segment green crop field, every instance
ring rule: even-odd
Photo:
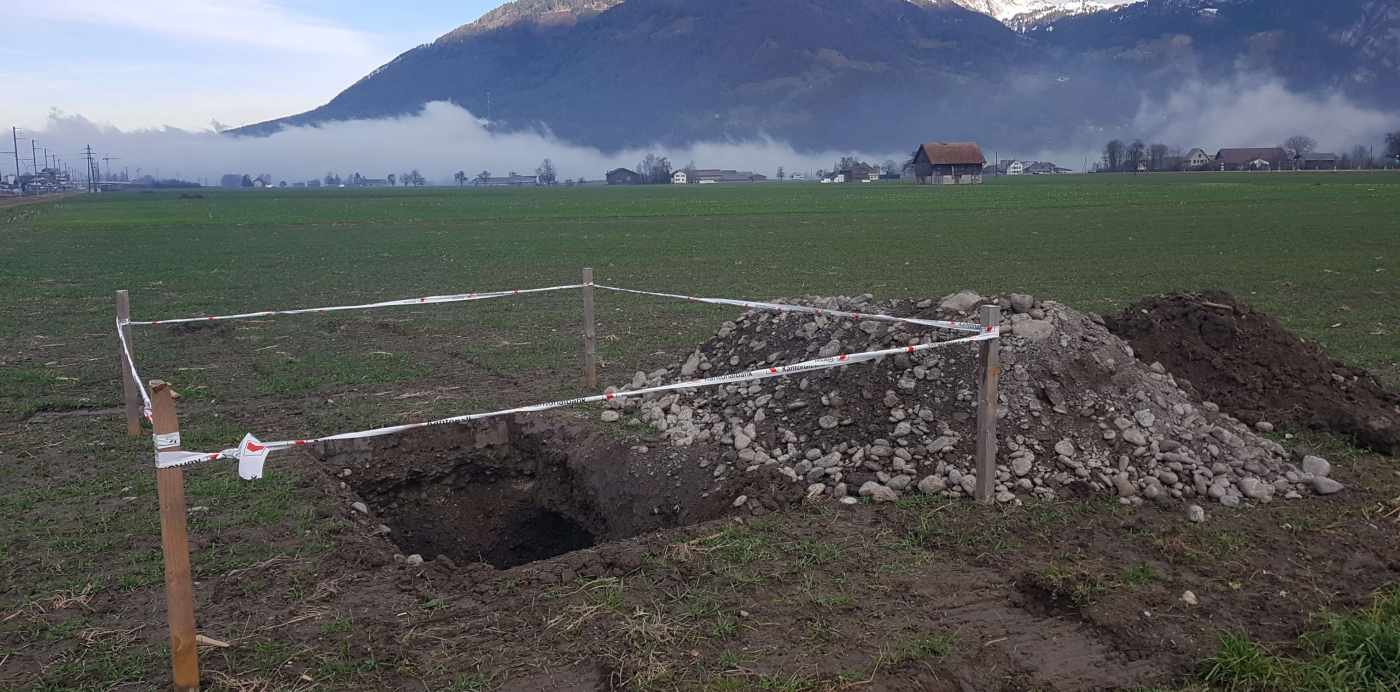
[[[447,189],[347,191],[206,192],[201,200],[167,194],[91,197],[4,212],[0,260],[0,333],[14,365],[29,373],[4,384],[4,407],[23,410],[48,388],[26,389],[25,380],[44,381],[43,363],[73,347],[74,338],[108,332],[113,289],[131,290],[134,319],[379,300],[427,294],[549,285],[576,282],[581,266],[594,266],[600,283],[721,297],[762,298],[807,294],[942,295],[965,286],[985,292],[1021,290],[1106,314],[1150,293],[1218,288],[1234,291],[1304,337],[1318,340],[1345,361],[1375,369],[1393,382],[1400,373],[1400,175],[1228,175],[1002,179],[980,187],[938,189],[901,185],[826,186],[788,185],[486,191]],[[493,337],[461,345],[463,352],[523,369],[568,367],[577,348],[577,297],[549,296],[501,302],[350,314],[334,323],[410,318],[407,327],[437,330],[489,328]],[[697,342],[727,313],[607,294],[600,297],[600,321],[623,337],[603,345],[608,366],[625,370],[653,351]],[[111,404],[108,363],[61,375],[79,378],[69,394]],[[177,379],[167,368],[208,365],[181,356],[178,339],[169,352],[143,349],[144,375]],[[286,319],[263,328],[291,339],[311,321]],[[438,377],[399,362],[384,377]],[[299,375],[293,384],[262,381],[260,392],[316,385]],[[329,368],[326,383],[346,379],[344,368]]]
[[[145,609],[159,611],[160,561],[154,511],[114,512],[111,504],[128,495],[154,507],[148,440],[128,440],[113,408],[121,404],[113,323],[113,290],[130,290],[133,320],[153,319],[575,283],[588,265],[599,283],[704,296],[762,299],[811,294],[935,298],[965,287],[987,293],[1019,290],[1107,315],[1150,293],[1227,289],[1350,364],[1370,368],[1391,385],[1400,384],[1400,174],[1117,175],[1000,180],[976,187],[938,188],[893,184],[487,190],[453,189],[205,192],[190,200],[176,193],[81,196],[47,204],[0,209],[0,487],[0,584],[0,616],[19,613],[55,593],[148,594]],[[572,291],[499,300],[305,317],[268,318],[186,330],[136,327],[134,345],[143,377],[169,380],[178,391],[186,447],[207,450],[233,445],[250,430],[264,439],[316,435],[585,393],[579,378],[580,294]],[[196,578],[212,577],[281,555],[314,556],[331,541],[320,521],[296,501],[297,481],[274,472],[256,492],[230,480],[227,468],[191,472],[191,504],[223,505],[194,529],[222,536],[195,546]],[[673,363],[735,310],[599,292],[598,317],[604,383],[626,382],[634,371]],[[164,670],[161,626],[151,625],[139,645],[66,649],[46,644],[101,623],[76,609],[66,635],[25,616],[0,624],[0,662],[38,645],[66,656],[55,669],[0,676],[0,686],[58,689],[59,679],[99,689]],[[272,525],[294,527],[296,542],[270,545],[241,532]]]

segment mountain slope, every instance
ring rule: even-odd
[[[1018,33],[988,14],[1023,8],[1082,10],[1081,0],[540,0],[519,0],[400,56],[313,111],[236,130],[235,134],[267,134],[283,126],[414,113],[427,101],[451,101],[490,121],[498,130],[545,129],[566,140],[608,149],[770,135],[804,149],[902,150],[927,139],[978,139],[1036,151],[1115,128],[1135,116],[1144,96],[1159,95],[1191,80],[1228,78],[1238,71],[1280,76],[1301,92],[1337,90],[1370,104],[1400,104],[1395,75],[1399,11],[1387,0],[1154,0],[1125,4],[1115,0],[1090,0],[1113,9],[1045,19]]]
[[[486,30],[470,24],[396,58],[315,111],[239,131],[240,135],[263,132],[281,125],[410,113],[429,100],[449,100],[508,129],[543,125],[564,138],[610,148],[654,142],[677,143],[698,139],[747,138],[763,131],[815,146],[851,146],[867,142],[872,122],[889,118],[888,105],[903,104],[895,116],[913,123],[937,115],[955,123],[976,112],[972,98],[946,101],[929,97],[934,94],[976,90],[978,98],[995,95],[979,86],[1005,81],[1025,42],[993,19],[955,6],[916,5],[900,0],[738,0],[630,0],[593,15],[578,13],[574,21],[541,22],[532,17]]]
[[[1361,103],[1381,107],[1400,105],[1400,4],[1389,0],[1151,0],[1104,12],[1075,16],[1031,29],[1028,35],[1041,45],[1090,60],[1119,62],[1144,80],[1165,80],[1166,85],[1182,79],[1221,80],[1237,74],[1278,76],[1296,91],[1313,93],[1331,91],[1343,93]]]

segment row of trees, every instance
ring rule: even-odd
[[[1129,144],[1116,139],[1109,142],[1105,147],[1103,155],[1103,169],[1110,171],[1131,171],[1146,170],[1159,171],[1168,170],[1167,159],[1173,154],[1168,146],[1160,143],[1146,144],[1140,139]]]
[[[545,158],[535,171],[535,179],[539,185],[554,185],[558,182],[556,169],[551,159]],[[453,180],[460,187],[468,182],[483,183],[494,177],[490,170],[483,170],[474,176],[470,176],[462,170],[453,173]],[[508,176],[515,179],[519,174],[515,171],[509,171]]]

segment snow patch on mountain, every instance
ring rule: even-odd
[[[1011,28],[1022,29],[1041,21],[1058,19],[1066,16],[1095,13],[1142,1],[1143,0],[950,0],[964,8],[990,16],[997,19]]]

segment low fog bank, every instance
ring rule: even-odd
[[[454,172],[461,171],[470,179],[484,170],[501,177],[513,172],[532,176],[544,158],[552,159],[559,181],[582,178],[599,181],[613,167],[634,168],[648,152],[668,157],[674,169],[693,162],[699,167],[751,171],[773,177],[780,166],[790,173],[830,169],[841,156],[852,155],[876,165],[889,160],[904,163],[917,141],[901,152],[798,151],[775,135],[749,141],[696,143],[684,148],[656,146],[611,153],[561,140],[548,132],[492,133],[486,121],[455,105],[434,101],[417,114],[398,118],[338,122],[316,127],[292,127],[268,137],[236,137],[208,131],[195,132],[171,128],[123,131],[76,115],[52,113],[45,130],[31,134],[52,151],[61,152],[69,164],[77,164],[80,150],[90,144],[97,153],[121,158],[113,169],[217,184],[223,174],[269,175],[274,182],[316,180],[331,172],[348,179],[354,172],[373,179],[416,169],[432,183],[452,184]],[[1291,92],[1281,80],[1265,75],[1243,73],[1225,81],[1190,80],[1180,87],[1163,86],[1160,93],[1140,95],[1134,115],[1115,125],[1087,122],[1063,127],[1063,141],[1039,142],[1032,146],[980,139],[986,158],[1051,161],[1077,171],[1101,161],[1105,143],[1112,139],[1165,144],[1178,154],[1198,146],[1213,155],[1221,147],[1277,147],[1292,135],[1308,135],[1317,141],[1316,150],[1343,154],[1358,146],[1381,145],[1386,131],[1400,130],[1399,117],[1357,105],[1338,94],[1314,96]],[[937,125],[930,125],[929,138],[937,136]]]
[[[1314,96],[1291,91],[1281,79],[1267,74],[1241,73],[1226,81],[1191,80],[1180,86],[1164,86],[1159,94],[1143,93],[1132,121],[1120,127],[1081,127],[1066,144],[1035,149],[1032,159],[1051,161],[1079,171],[1087,160],[1090,167],[1102,159],[1105,144],[1112,139],[1165,144],[1175,152],[1184,153],[1198,146],[1212,156],[1221,148],[1282,146],[1287,138],[1301,134],[1317,140],[1316,151],[1343,155],[1356,146],[1375,147],[1376,155],[1381,155],[1386,132],[1400,130],[1400,116],[1360,106],[1337,92]]]
[[[808,172],[831,167],[836,160],[853,152],[800,152],[770,137],[746,142],[706,142],[680,148],[659,146],[606,154],[595,148],[563,142],[546,132],[492,133],[485,122],[452,103],[433,102],[416,115],[388,119],[335,122],[318,127],[291,127],[268,137],[235,137],[211,131],[194,132],[171,128],[126,131],[99,125],[79,115],[51,114],[47,128],[33,135],[52,151],[65,151],[70,162],[79,158],[74,154],[89,144],[101,155],[118,156],[132,176],[148,174],[217,184],[222,174],[270,175],[274,181],[306,181],[334,173],[344,178],[357,172],[370,179],[417,170],[432,183],[451,184],[457,170],[472,178],[484,170],[501,177],[513,172],[530,176],[546,157],[552,160],[559,181],[581,178],[599,181],[608,170],[619,167],[634,168],[649,152],[668,157],[674,169],[693,162],[699,167],[750,171],[773,177],[780,165],[790,172]],[[902,153],[854,152],[869,161],[901,160]]]

